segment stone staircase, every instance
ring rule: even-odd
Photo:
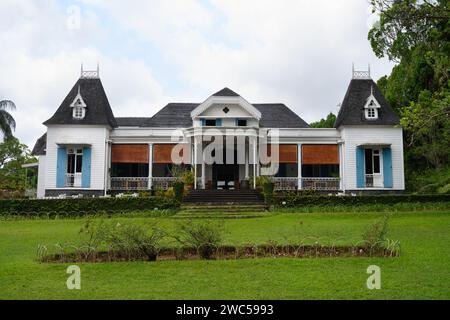
[[[268,216],[267,209],[262,196],[258,191],[252,190],[192,190],[183,200],[180,212],[175,215],[175,218],[251,218]]]

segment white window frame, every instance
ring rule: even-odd
[[[367,108],[366,111],[366,118],[369,119],[377,119],[378,117],[378,109],[376,108]]]
[[[73,109],[73,117],[76,119],[83,119],[85,115],[85,108],[82,106],[75,106]]]
[[[65,188],[81,188],[82,184],[83,159],[83,148],[78,146],[74,146],[67,148],[66,156],[65,183]],[[73,173],[69,173],[69,156],[74,154],[73,167]],[[78,156],[81,156],[81,160],[80,171],[77,172]]]

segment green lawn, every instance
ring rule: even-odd
[[[237,260],[227,261],[179,261],[94,264],[81,264],[82,290],[71,291],[66,288],[66,269],[69,264],[41,264],[36,261],[36,249],[39,244],[53,244],[59,242],[77,242],[79,229],[85,220],[38,220],[0,221],[0,299],[408,299],[450,299],[450,211],[398,212],[392,216],[388,238],[401,240],[401,258],[349,258]],[[282,242],[314,241],[313,237],[319,237],[321,242],[338,240],[342,244],[360,241],[363,230],[380,217],[380,213],[298,213],[294,214],[284,213],[269,217],[250,219],[228,220],[224,222],[226,243],[234,244],[265,243],[271,240]],[[367,267],[374,264],[380,266],[382,275],[382,289],[370,291],[366,287]],[[173,228],[177,220],[169,218],[123,218],[115,220],[158,221],[159,226],[169,230]]]

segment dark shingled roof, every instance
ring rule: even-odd
[[[116,118],[119,126],[153,127],[182,128],[193,127],[191,112],[201,104],[197,103],[170,103],[151,118]],[[309,128],[309,125],[295,113],[283,104],[253,104],[254,107],[261,112],[262,116],[260,123],[260,127],[273,128]]]
[[[273,128],[309,128],[309,125],[301,118],[289,108],[284,104],[253,104],[254,107],[260,111],[262,116],[260,122],[260,127]]]
[[[236,97],[241,96],[230,89],[226,87],[225,88],[214,94],[212,95],[215,96],[233,97]]]
[[[118,127],[142,127],[146,125],[149,122],[151,118],[147,117],[116,117],[116,120]]]
[[[341,107],[339,113],[335,122],[334,127],[337,128],[343,125],[395,125],[399,124],[399,117],[394,112],[391,107],[382,94],[375,82],[370,79],[353,79],[351,81]],[[373,94],[381,107],[378,112],[378,119],[374,120],[369,120],[365,118],[364,107],[371,93],[373,87]]]
[[[150,127],[157,127],[180,128],[187,128],[193,126],[191,115],[192,110],[193,110],[201,104],[195,103],[170,103],[167,105],[157,113],[147,122],[145,126]]]
[[[80,78],[66,97],[54,115],[43,124],[46,125],[71,124],[96,125],[107,125],[113,127],[118,127],[112,111],[107,97],[100,79],[92,79]],[[80,87],[80,92],[83,99],[87,106],[86,110],[86,114],[84,118],[80,120],[74,119],[72,115],[72,109],[70,105],[72,104],[78,92],[78,87]]]
[[[37,156],[45,155],[46,153],[47,134],[46,133],[40,137],[35,144],[35,145],[32,151],[32,155]]]

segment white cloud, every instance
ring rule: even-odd
[[[351,76],[351,62],[364,69],[370,61],[375,78],[390,72],[392,65],[374,57],[367,39],[369,14],[367,2],[359,0],[334,1],[330,0],[307,1],[289,0],[222,0],[198,1],[190,0],[156,1],[84,0],[72,2],[82,8],[82,24],[79,30],[68,30],[66,9],[53,0],[31,1],[3,0],[0,4],[0,11],[6,13],[0,22],[0,41],[2,48],[0,55],[0,98],[11,98],[17,103],[18,110],[14,115],[18,123],[17,135],[31,147],[37,137],[46,129],[40,124],[52,115],[76,80],[81,61],[86,62],[86,67],[95,68],[97,61],[101,63],[101,78],[116,116],[150,116],[171,100],[198,102],[225,86],[231,87],[252,102],[284,102],[308,121],[318,120],[330,111],[337,111],[336,106],[342,99]],[[164,61],[149,61],[145,53],[130,56],[127,51],[132,47],[148,45],[155,49]],[[172,70],[164,77],[173,78],[173,84],[164,82],[151,67],[165,63]],[[117,31],[125,35],[130,42],[117,42]]]

